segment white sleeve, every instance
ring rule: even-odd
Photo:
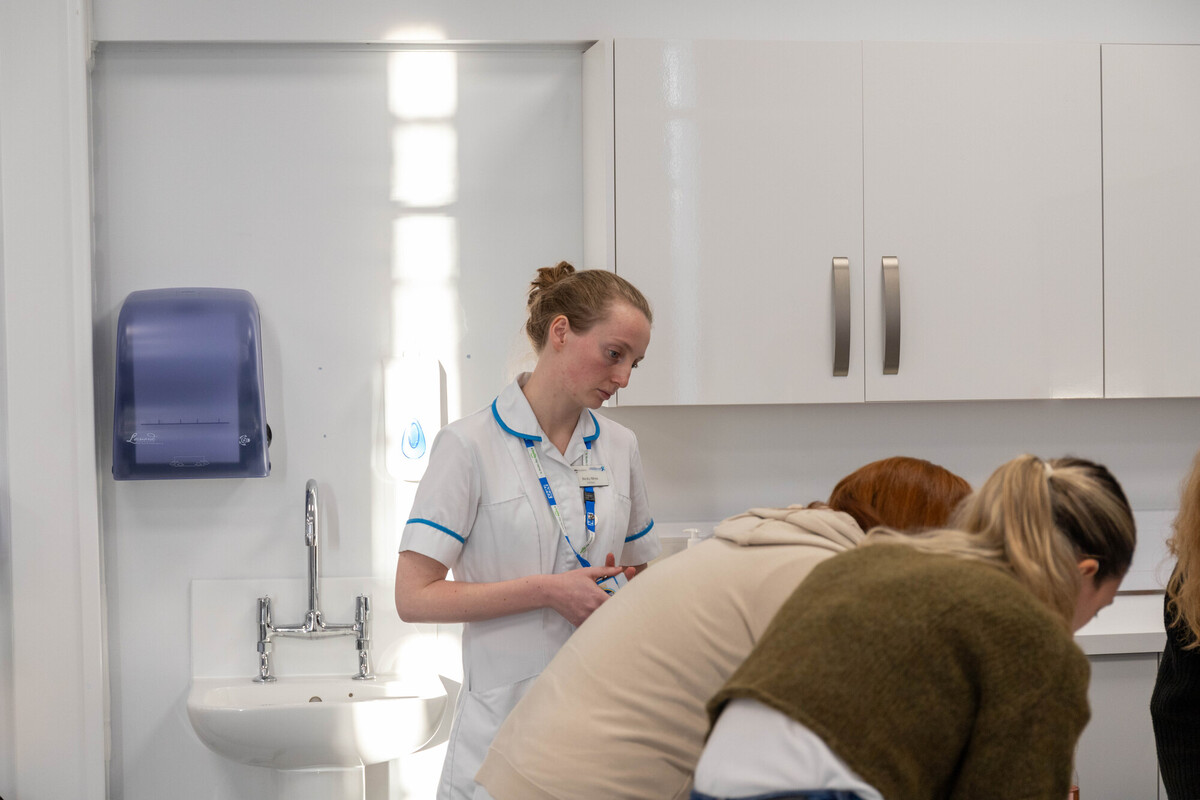
[[[650,512],[639,449],[635,443],[631,453],[630,474],[630,494],[631,506],[628,526],[618,564],[633,565],[646,563],[661,554],[661,547],[657,533],[653,531],[654,522]]]
[[[409,516],[404,528],[399,548],[401,552],[410,550],[435,559],[449,568],[454,568],[474,525],[480,498],[479,466],[471,444],[450,428],[443,428],[434,440],[425,473],[419,484]]]
[[[811,730],[779,711],[750,698],[736,698],[728,702],[715,724],[694,772],[694,788],[698,794],[712,797],[741,798],[776,796],[781,792],[836,790],[853,792],[864,800],[882,800],[881,795],[852,770]]]

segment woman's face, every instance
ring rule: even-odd
[[[596,409],[620,388],[628,385],[631,371],[644,357],[650,338],[650,324],[641,311],[624,302],[614,302],[605,317],[585,333],[575,333],[567,324],[565,330],[560,330],[562,337],[561,359],[563,388],[580,406]],[[555,326],[567,323],[564,317],[552,323],[551,335],[555,335]]]
[[[1111,577],[1099,582],[1095,581],[1094,574],[1082,574],[1080,590],[1077,598],[1072,630],[1077,631],[1094,618],[1100,610],[1112,603],[1121,582],[1121,577]]]

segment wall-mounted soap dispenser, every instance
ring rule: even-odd
[[[249,291],[207,288],[175,288],[132,292],[126,299],[118,317],[113,436],[113,475],[116,480],[195,478],[266,477],[270,470],[268,457],[269,429],[266,424],[258,307]]]
[[[384,372],[386,456],[386,464],[389,474],[397,480],[416,482],[422,478],[428,461],[428,454],[433,441],[441,427],[443,399],[440,362],[435,358],[411,354],[405,354],[386,363]]]

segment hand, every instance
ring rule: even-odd
[[[567,572],[550,576],[553,583],[553,596],[550,606],[573,625],[577,626],[583,623],[609,596],[595,581],[620,574],[622,570],[610,564],[604,567],[590,567],[571,570]]]
[[[635,575],[637,571],[637,568],[632,566],[624,566],[620,568],[624,573],[626,581],[631,580]],[[614,554],[608,553],[605,560],[606,567],[611,568],[616,566]]]

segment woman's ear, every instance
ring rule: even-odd
[[[549,328],[549,334],[548,339],[556,351],[560,349],[565,343],[567,334],[570,332],[570,323],[565,315],[560,314],[551,321]]]
[[[1081,578],[1094,578],[1098,571],[1099,567],[1099,563],[1097,559],[1092,557],[1086,557],[1078,562],[1078,568]]]

